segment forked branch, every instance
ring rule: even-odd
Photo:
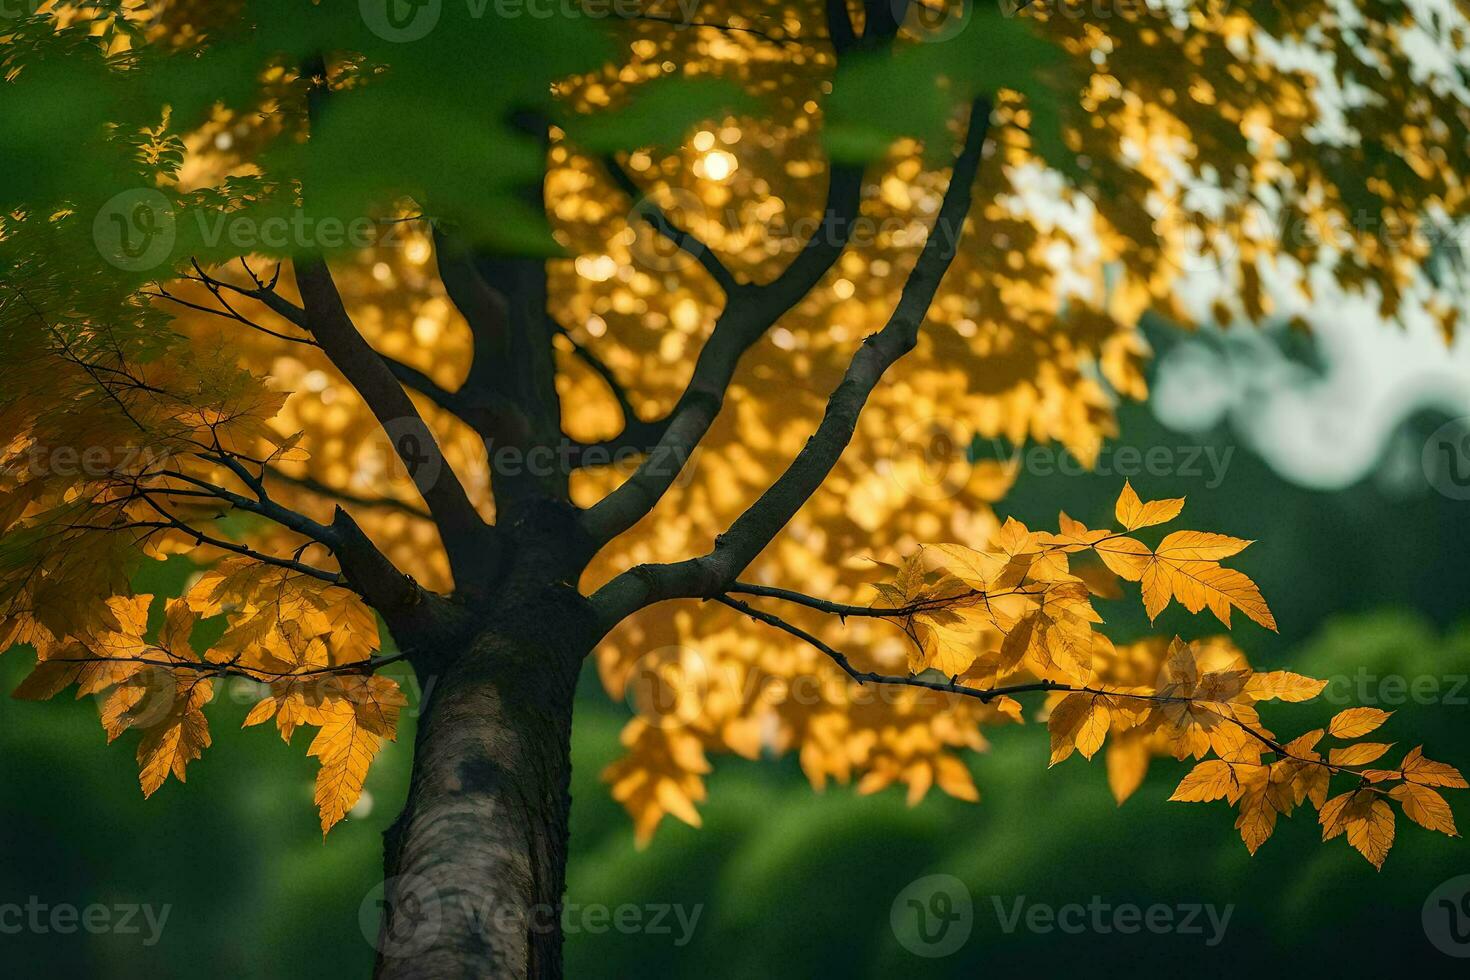
[[[781,476],[716,541],[714,549],[706,555],[674,564],[636,567],[616,577],[593,596],[608,626],[641,607],[666,599],[722,595],[826,479],[852,438],[862,407],[889,367],[916,345],[919,330],[943,276],[953,260],[971,204],[973,190],[989,128],[991,106],[982,98],[973,104],[965,142],[956,160],[937,220],[904,286],[895,310],[882,330],[866,339],[852,359],[841,383],[829,398],[825,414],[814,435]]]

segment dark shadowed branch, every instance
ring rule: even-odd
[[[608,155],[603,158],[604,165],[615,183],[633,202],[635,214],[653,226],[657,232],[699,263],[728,297],[736,293],[741,286],[727,267],[707,244],[672,219],[644,193],[615,157]]]
[[[660,437],[634,475],[585,513],[582,525],[595,542],[606,543],[644,518],[674,483],[719,414],[727,391],[743,355],[823,279],[845,249],[860,214],[864,168],[850,165],[832,165],[821,221],[792,263],[773,281],[763,284],[747,284],[726,288],[726,303],[698,357],[689,382],[664,423]],[[887,46],[896,32],[896,25],[870,18],[862,40],[865,48]],[[846,7],[839,3],[828,5],[827,17],[839,19],[833,38],[843,36],[842,24],[847,16]],[[838,48],[839,61],[849,48]]]
[[[984,99],[974,102],[963,148],[957,157],[939,214],[886,326],[863,342],[829,401],[823,418],[813,436],[782,475],[716,541],[714,549],[704,556],[669,565],[640,566],[620,574],[593,596],[605,623],[611,625],[642,606],[669,598],[723,595],[739,575],[823,483],[853,436],[861,409],[888,368],[917,344],[918,332],[942,277],[952,263],[971,204],[973,185],[981,162],[990,119],[990,103]]]
[[[455,575],[488,568],[495,536],[480,517],[431,432],[390,367],[365,340],[350,319],[324,261],[317,259],[298,259],[294,267],[308,327],[326,355],[360,395],[392,443],[393,448],[406,467],[439,529]]]

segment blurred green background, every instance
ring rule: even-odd
[[[1205,975],[1322,971],[1353,977],[1416,966],[1446,976],[1466,962],[1442,955],[1426,940],[1420,910],[1437,884],[1470,871],[1468,846],[1399,821],[1399,841],[1379,873],[1339,839],[1323,845],[1311,812],[1288,819],[1254,859],[1247,856],[1225,805],[1165,802],[1187,765],[1156,760],[1146,785],[1120,809],[1110,799],[1103,766],[1074,758],[1048,773],[1046,732],[1036,723],[996,733],[992,751],[969,758],[983,801],[969,805],[934,794],[911,810],[897,789],[862,798],[845,786],[814,794],[790,758],[757,762],[718,758],[701,831],[667,820],[647,850],[635,850],[630,824],[598,776],[616,754],[627,707],[607,700],[589,665],[576,717],[573,834],[568,901],[579,906],[677,903],[698,917],[686,944],[672,915],[668,934],[573,931],[566,942],[569,976],[749,977],[998,975],[1077,964],[1103,976],[1182,968]],[[358,916],[380,878],[381,832],[402,805],[412,737],[412,718],[372,771],[367,802],[323,844],[311,800],[314,769],[302,739],[288,748],[268,728],[238,732],[248,706],[225,691],[210,711],[215,743],[182,786],[172,781],[147,803],[139,792],[130,738],[106,747],[93,704],[4,702],[0,753],[0,903],[170,905],[159,941],[145,946],[148,935],[0,933],[0,974],[18,977],[309,977],[366,975],[374,957]],[[1223,482],[1207,488],[1208,474],[1134,475],[1143,496],[1189,495],[1185,524],[1259,539],[1238,563],[1260,583],[1282,626],[1279,637],[1242,622],[1235,635],[1259,669],[1284,668],[1338,680],[1318,703],[1275,708],[1266,719],[1282,732],[1302,732],[1352,701],[1399,708],[1385,736],[1469,771],[1470,623],[1466,616],[1466,504],[1435,493],[1421,474],[1381,465],[1344,490],[1311,490],[1281,480],[1223,422],[1200,434],[1163,427],[1147,405],[1122,411],[1123,446],[1232,450]],[[1205,936],[1004,931],[994,901],[1009,911],[1023,895],[1025,903],[1233,904],[1222,942],[1209,948]],[[974,900],[974,930],[960,950],[941,958],[918,957],[901,944],[889,920],[896,896],[915,879],[940,872],[958,877]],[[1060,508],[1090,523],[1106,523],[1123,473],[1074,476],[1024,475],[1003,510],[1046,527]],[[1148,625],[1134,601],[1103,604],[1114,638],[1141,636]],[[1397,438],[1414,451],[1444,418],[1427,412],[1404,419]],[[1217,628],[1173,608],[1157,630],[1207,636]],[[28,650],[0,658],[0,683],[12,690],[30,667]],[[1403,694],[1394,677],[1422,681],[1418,698]],[[1470,807],[1450,793],[1460,826],[1470,823]]]

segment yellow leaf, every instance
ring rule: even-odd
[[[1108,539],[1096,545],[1094,549],[1107,568],[1124,579],[1130,581],[1139,581],[1143,576],[1152,555],[1147,546],[1135,539],[1123,536]]]
[[[1375,868],[1380,869],[1394,841],[1395,823],[1392,809],[1385,800],[1379,798],[1370,790],[1359,790],[1349,804],[1345,816],[1345,827],[1348,840]]]
[[[960,759],[950,755],[939,755],[934,759],[937,786],[950,796],[976,803],[980,797],[969,770]]]
[[[1345,710],[1334,716],[1327,728],[1327,734],[1337,738],[1356,738],[1374,731],[1388,719],[1392,712],[1370,707],[1358,707]]]
[[[1455,826],[1451,809],[1442,796],[1432,788],[1412,783],[1403,783],[1393,788],[1389,795],[1400,802],[1407,817],[1427,829],[1444,833],[1453,837],[1459,836]]]
[[[1115,505],[1115,518],[1129,531],[1168,522],[1178,516],[1185,503],[1184,497],[1154,501],[1145,504],[1139,498],[1127,480]]]
[[[987,584],[1002,565],[992,556],[988,556],[981,552],[955,544],[939,544],[932,547],[942,556],[939,560],[943,567],[974,590],[986,590]]]
[[[325,721],[308,750],[308,754],[319,759],[321,764],[317,777],[314,800],[320,811],[323,836],[356,804],[360,797],[368,769],[381,744],[381,738],[359,723],[358,715],[351,704],[340,700],[328,701]]]
[[[79,663],[65,662],[72,656],[86,656],[86,650],[77,647],[74,654],[60,654],[56,659],[38,661],[33,670],[12,693],[12,697],[23,700],[47,700],[78,680],[84,665]]]
[[[262,723],[275,715],[278,701],[273,697],[267,697],[253,706],[243,722],[242,727],[247,727]]]
[[[1109,717],[1105,698],[1085,693],[1072,693],[1063,699],[1052,711],[1048,724],[1051,735],[1052,749],[1050,765],[1054,765],[1068,757],[1074,749],[1089,759],[1103,743],[1109,727]]]
[[[1109,787],[1119,806],[1139,788],[1147,774],[1150,762],[1150,752],[1144,739],[1125,735],[1116,735],[1108,746],[1105,758]]]
[[[137,758],[140,768],[140,781],[145,797],[151,796],[163,783],[172,772],[180,782],[185,782],[185,770],[188,763],[200,757],[203,749],[212,743],[202,708],[212,697],[212,684],[191,673],[189,677],[179,676],[175,703],[163,721],[144,730],[137,752]]]
[[[1257,587],[1244,573],[1207,561],[1175,561],[1156,555],[1145,571],[1142,580],[1146,609],[1152,620],[1166,607],[1171,597],[1177,598],[1191,612],[1197,613],[1207,606],[1224,625],[1230,626],[1230,611],[1233,606],[1264,627],[1275,630],[1276,623]]]
[[[1212,759],[1201,762],[1182,780],[1170,798],[1171,801],[1199,802],[1216,800],[1226,796],[1236,789],[1238,784],[1233,767],[1227,762]]]
[[[1324,841],[1332,839],[1344,832],[1346,828],[1346,820],[1347,808],[1355,793],[1349,791],[1326,801],[1319,809],[1319,820],[1323,829],[1322,837]]]
[[[1400,768],[1406,781],[1420,785],[1450,788],[1467,788],[1467,782],[1457,769],[1446,764],[1429,760],[1422,755],[1422,746],[1413,749],[1406,755]]]
[[[1253,674],[1245,686],[1246,693],[1256,700],[1265,700],[1274,699],[1289,702],[1300,702],[1312,699],[1324,690],[1328,682],[1324,680],[1318,680],[1285,670]]]
[[[1328,756],[1331,764],[1341,766],[1363,765],[1377,760],[1392,747],[1392,743],[1375,743],[1366,742],[1350,745],[1345,747],[1332,749]]]
[[[910,671],[916,673],[925,668],[933,668],[950,677],[964,673],[975,660],[978,650],[975,638],[949,629],[944,629],[934,625],[932,617],[921,616],[914,619],[915,632],[918,638],[920,655],[917,659],[911,658]]]
[[[1141,576],[1142,594],[1146,612],[1152,623],[1167,607],[1175,592],[1170,567],[1160,562],[1149,560]]]
[[[1217,562],[1240,552],[1254,542],[1217,533],[1184,530],[1172,532],[1163,539],[1156,551],[1158,555],[1176,561],[1201,560]]]
[[[1273,833],[1276,821],[1276,811],[1270,804],[1264,793],[1250,793],[1242,798],[1241,811],[1236,824],[1249,853],[1254,855],[1259,848]]]

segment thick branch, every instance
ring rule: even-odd
[[[638,471],[585,514],[583,524],[594,541],[606,543],[644,518],[674,483],[721,410],[725,393],[745,352],[822,280],[844,250],[860,214],[864,170],[858,166],[832,165],[821,223],[791,264],[772,283],[726,287],[727,302],[697,360],[689,383],[670,415],[658,423],[663,430]],[[829,29],[839,60],[856,46],[845,3],[835,2],[827,5]],[[898,28],[891,18],[875,20],[871,15],[863,39],[863,48],[879,48],[890,43]],[[701,254],[712,255],[706,247]]]
[[[445,229],[435,225],[433,229],[434,255],[440,279],[451,302],[466,320],[473,338],[473,353],[467,382],[460,394],[471,397],[482,392],[483,382],[493,377],[497,365],[503,365],[509,360],[511,349],[511,313],[507,297],[488,283],[477,266],[472,252],[463,244],[455,241]]]
[[[225,465],[250,487],[256,496],[252,499],[203,479],[171,469],[152,475],[178,481],[197,489],[189,493],[208,496],[241,511],[256,514],[327,548],[334,556],[342,570],[340,575],[309,567],[295,559],[278,559],[230,542],[204,535],[160,506],[150,495],[175,496],[180,492],[166,487],[147,487],[135,482],[135,493],[164,518],[171,528],[195,537],[195,541],[337,584],[347,584],[388,618],[422,602],[418,585],[394,566],[341,507],[336,508],[332,525],[321,524],[270,499],[262,483],[232,457],[204,454],[204,458]]]
[[[737,520],[706,556],[670,565],[641,566],[616,577],[593,597],[606,621],[611,623],[652,602],[679,597],[712,597],[723,593],[822,484],[851,440],[862,408],[888,368],[916,345],[918,332],[943,275],[952,262],[971,203],[973,186],[989,127],[990,105],[984,99],[974,102],[965,143],[958,157],[936,222],[905,285],[894,313],[881,331],[867,338],[854,356],[840,385],[829,398],[826,413],[813,436],[784,473]]]
[[[857,39],[846,0],[825,0],[825,12],[830,40],[834,50],[839,58],[855,46]]]
[[[347,313],[325,263],[317,257],[295,262],[296,278],[306,314],[307,326],[330,360],[359,393],[388,436],[438,526],[457,581],[464,575],[487,571],[493,561],[492,534],[475,509],[436,440],[389,366],[360,334]]]
[[[426,374],[420,370],[386,355],[380,355],[394,377],[403,385],[427,398],[440,408],[458,416],[465,412],[463,401],[459,393],[445,389]]]
[[[709,266],[720,262],[703,242],[697,242],[668,221],[664,227],[651,215],[655,227],[706,265],[727,296],[725,306],[696,362],[689,382],[671,413],[650,424],[647,434],[658,438],[648,449],[648,457],[631,478],[588,511],[584,524],[593,540],[605,544],[646,516],[674,483],[718,415],[741,357],[832,269],[853,234],[863,199],[863,166],[832,165],[820,224],[790,265],[774,280],[763,285],[735,285],[734,276]],[[832,0],[825,6],[829,37],[838,60],[859,46],[872,51],[889,45],[899,29],[891,15],[876,19],[870,16],[859,45],[844,0]],[[629,177],[613,164],[613,178],[630,193],[638,190]]]
[[[183,278],[204,285],[224,309],[216,310],[176,297],[160,288],[158,292],[147,294],[202,312],[239,322],[253,329],[279,339],[318,348],[321,344],[309,338],[298,338],[269,329],[242,315],[221,294],[227,290],[260,303],[295,326],[310,332],[308,316],[305,310],[279,295],[275,288],[275,279],[267,285],[250,273],[256,285],[250,288],[212,277],[196,261],[194,265],[197,275]],[[464,400],[460,392],[452,392],[444,388],[422,371],[386,355],[379,354],[394,376],[404,385],[428,398],[440,408],[462,417],[466,414]]]
[[[662,434],[639,469],[623,484],[588,511],[583,524],[596,541],[606,542],[627,530],[651,510],[673,484],[721,410],[725,393],[745,352],[812,288],[842,252],[860,207],[861,171],[853,168],[834,168],[821,225],[790,267],[770,285],[741,287],[730,299],[698,357],[691,378],[680,399],[662,425]]]

